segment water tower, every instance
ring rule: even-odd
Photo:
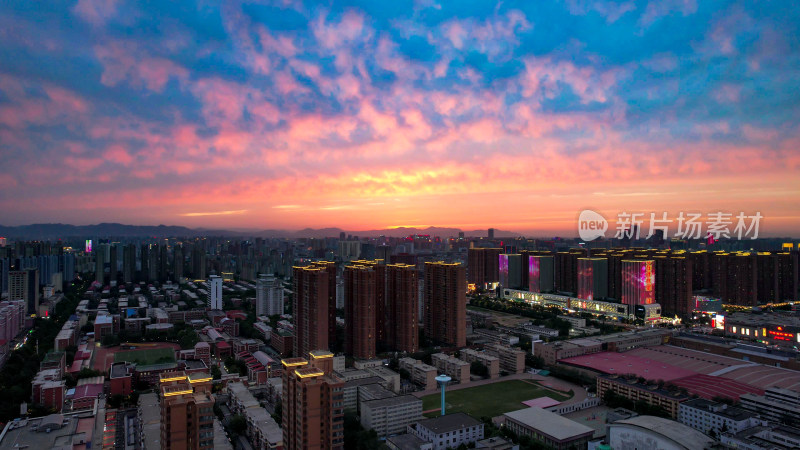
[[[441,416],[445,415],[445,394],[446,386],[452,379],[448,376],[443,374],[436,377],[435,379],[440,387],[441,391]]]

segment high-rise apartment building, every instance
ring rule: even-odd
[[[299,358],[283,359],[282,416],[283,442],[285,450],[326,449],[344,449],[344,382],[333,374],[333,353],[315,350],[309,353],[309,359]]]
[[[95,264],[95,281],[101,284],[105,283],[104,282],[105,264],[105,252],[103,246],[107,244],[98,245],[97,251],[94,252]]]
[[[256,284],[256,316],[270,316],[283,314],[284,310],[284,291],[281,281],[276,279],[275,276],[260,274]]]
[[[558,252],[554,254],[555,274],[555,290],[562,292],[577,293],[577,286],[578,258],[586,257],[586,249],[572,249],[566,252]]]
[[[180,280],[184,277],[184,268],[185,260],[184,253],[182,245],[175,245],[173,252],[173,281],[180,284]]]
[[[136,246],[133,244],[129,244],[123,247],[123,283],[131,283],[134,281],[134,277],[136,270]]]
[[[657,255],[654,260],[655,283],[654,289],[654,301],[661,305],[662,311],[670,315],[686,315],[691,314],[694,307],[692,293],[692,260],[684,256],[675,256]]]
[[[345,299],[345,351],[356,358],[374,358],[376,354],[376,314],[377,304],[376,293],[378,282],[378,275],[376,270],[368,265],[351,264],[345,267],[343,272]]]
[[[554,258],[550,255],[529,255],[527,268],[528,272],[528,283],[527,287],[530,292],[539,293],[554,291]]]
[[[157,281],[159,278],[160,265],[159,264],[160,249],[158,244],[152,244],[149,246],[148,257],[148,263],[147,267],[148,269],[147,276],[148,281]]]
[[[468,261],[469,283],[474,284],[479,287],[483,287],[488,283],[495,283],[499,281],[499,255],[503,253],[503,249],[499,248],[470,248],[468,251]]]
[[[195,243],[192,249],[192,274],[195,279],[205,279],[206,275],[206,252],[201,243]]]
[[[523,286],[523,270],[528,268],[523,263],[523,256],[520,254],[500,254],[498,263],[499,271],[499,281],[501,286],[505,288],[520,289],[527,286]]]
[[[608,297],[607,286],[608,288],[608,260],[605,258],[578,258],[578,288],[577,297],[585,300],[603,299]]]
[[[323,269],[327,272],[328,276],[328,343],[331,345],[336,342],[336,291],[337,269],[336,263],[332,261],[317,261],[312,263],[312,266]]]
[[[109,270],[109,281],[117,281],[118,263],[118,250],[119,244],[115,243],[109,245],[109,258],[108,262]]]
[[[10,260],[7,258],[0,258],[0,294],[8,292],[8,275],[10,268]]]
[[[39,307],[39,274],[38,269],[27,268],[29,269],[16,270],[8,272],[8,287],[9,301],[13,301],[20,300],[24,301],[27,309],[25,314],[37,314]]]
[[[5,301],[0,303],[0,341],[5,341],[9,343],[14,339],[25,326],[26,306],[23,301]],[[2,361],[4,355],[0,355],[0,361]]]
[[[655,290],[654,286],[655,282],[654,265],[654,260],[624,260],[622,263],[622,278],[621,303],[633,306],[650,304],[655,303],[654,298]]]
[[[303,355],[314,349],[329,349],[329,319],[328,315],[329,295],[329,274],[327,269],[313,266],[294,266],[293,271],[293,289],[294,293],[293,306],[294,330],[295,334],[294,345],[294,355]]]
[[[419,350],[418,318],[418,273],[415,265],[403,264],[388,264],[386,268],[386,302],[387,318],[386,323],[387,345],[391,350],[413,353]]]
[[[207,307],[212,310],[222,310],[223,307],[222,302],[222,289],[223,281],[221,277],[217,275],[211,275],[208,280]]]
[[[138,279],[140,281],[148,281],[148,277],[149,269],[148,265],[149,263],[149,246],[143,243],[140,248],[140,269]]]
[[[159,269],[158,278],[159,282],[163,283],[168,279],[168,275],[170,270],[168,247],[167,243],[165,243],[159,247]]]
[[[426,262],[425,267],[424,330],[426,337],[436,342],[447,345],[461,347],[466,346],[466,287],[465,268],[461,265],[456,263],[434,262]]]
[[[212,449],[214,441],[214,398],[212,394],[212,377],[207,373],[200,372],[188,374],[182,371],[161,373],[159,380],[159,390],[161,406],[161,420],[160,437],[162,450],[179,450]]]

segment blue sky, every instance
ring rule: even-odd
[[[362,229],[401,225],[495,226],[534,233],[571,231],[577,212],[588,206],[612,215],[621,210],[763,212],[768,233],[791,233],[800,223],[800,143],[797,126],[800,113],[800,9],[792,2],[655,1],[651,2],[436,2],[180,2],[79,1],[4,2],[0,8],[0,207],[7,212],[0,223],[120,221],[138,223],[294,228],[332,226]]]

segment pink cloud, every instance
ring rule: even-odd
[[[549,58],[528,58],[525,62],[526,72],[521,81],[522,87],[522,94],[527,97],[536,96],[544,98],[551,98],[557,93],[559,82],[568,84],[581,99],[582,103],[593,101],[605,102],[608,97],[608,92],[615,83],[619,70],[608,70],[600,73],[590,66],[580,67],[568,61],[553,61]]]
[[[183,67],[165,58],[149,56],[135,44],[131,42],[116,41],[108,44],[95,46],[94,51],[104,68],[100,81],[107,86],[115,86],[124,81],[129,82],[132,86],[139,87],[143,86],[152,91],[161,92],[168,81],[172,78],[184,81],[188,78],[188,71]]]
[[[103,25],[116,14],[118,0],[79,0],[72,9],[72,12],[84,20],[96,26]]]
[[[345,13],[339,22],[328,22],[322,13],[312,24],[312,30],[319,44],[326,48],[334,48],[342,46],[344,44],[353,42],[361,38],[368,39],[372,32],[365,28],[364,19],[362,14],[350,10]],[[362,36],[365,32],[368,36]]]
[[[695,0],[659,0],[648,2],[645,12],[640,18],[639,22],[644,26],[648,26],[660,18],[668,15],[676,11],[685,16],[695,13],[697,9],[697,4]]]
[[[89,111],[89,106],[86,101],[76,94],[65,89],[48,84],[42,86],[48,98],[40,97],[29,97],[26,92],[29,82],[13,77],[0,75],[0,87],[11,101],[0,105],[0,123],[17,130],[28,124],[76,123],[84,119],[84,115]]]
[[[120,164],[126,166],[130,165],[134,159],[121,145],[113,145],[107,149],[104,154],[105,159],[111,162],[116,164]]]
[[[445,35],[456,49],[461,49],[463,45],[464,40],[467,36],[467,32],[461,24],[461,23],[456,21],[448,23],[444,27],[444,33]]]

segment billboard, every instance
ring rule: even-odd
[[[85,242],[85,252],[87,253],[91,253],[92,251],[92,241],[91,239],[87,239]]]

